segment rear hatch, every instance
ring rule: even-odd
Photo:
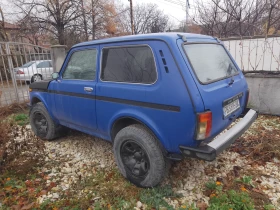
[[[211,133],[208,139],[212,138],[218,134],[223,130],[242,113],[246,105],[247,89],[248,89],[246,81],[242,73],[223,45],[219,43],[194,43],[188,42],[182,45],[191,68],[192,73],[202,98],[204,105],[205,111],[212,111],[212,128]]]

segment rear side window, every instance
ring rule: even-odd
[[[104,81],[122,82],[129,83],[137,83],[150,84],[154,83],[157,79],[157,75],[155,63],[152,51],[151,51],[150,47],[146,46],[134,46],[132,47],[131,46],[127,47],[105,48],[104,47],[103,51],[102,58],[102,64],[101,79]]]
[[[220,79],[230,77],[237,74],[238,72],[229,56],[222,45],[214,44],[188,44],[183,46],[185,50],[188,58],[196,75],[200,82],[206,84],[211,83]]]
[[[87,80],[93,80],[95,79],[96,71],[96,64],[97,50],[95,49],[91,49],[89,50],[84,50],[78,51],[73,53],[71,57],[63,74],[63,79],[68,79]]]
[[[37,65],[37,68],[47,68],[51,67],[50,62],[48,61],[44,61],[42,62]]]

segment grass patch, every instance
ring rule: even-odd
[[[265,205],[264,206],[264,210],[276,210],[276,209],[273,205],[269,204]]]
[[[271,207],[275,208],[270,203],[268,196],[263,193],[259,189],[255,187],[251,176],[245,176],[245,175],[238,179],[232,179],[229,173],[227,177],[223,181],[223,183],[219,181],[210,181],[205,184],[206,189],[203,193],[210,198],[209,205],[207,210],[230,210],[228,209],[237,210],[252,210],[254,209],[261,210],[265,209],[265,206]]]
[[[4,172],[6,173],[0,175],[0,198],[2,206],[2,209],[31,209],[32,207],[36,207],[36,198],[39,196],[43,189],[44,184],[44,180],[38,175],[34,179],[34,174],[27,173],[27,174],[21,176],[17,175],[8,172]]]
[[[63,206],[63,209],[89,209],[89,208],[97,210],[110,209],[131,210],[136,206],[137,201],[140,201],[146,205],[147,209],[159,209],[159,207],[164,207],[167,209],[173,209],[163,198],[178,198],[180,195],[173,193],[171,186],[166,186],[147,189],[139,188],[131,184],[121,176],[117,169],[107,170],[100,169],[92,176],[83,178],[75,184],[71,186],[71,189],[64,192],[61,196],[59,201],[51,202],[46,201],[40,205],[40,209],[51,209],[56,208],[61,209]],[[186,207],[181,209],[187,209]]]
[[[42,204],[44,208],[41,205],[41,209],[49,209],[67,207],[72,210],[73,209],[86,209],[90,208],[95,209],[133,209],[139,197],[139,194],[142,189],[128,183],[120,174],[116,169],[108,170],[102,170],[96,171],[92,176],[81,178],[77,183],[72,185],[70,189],[63,192],[60,197],[60,201],[51,202]]]
[[[247,176],[245,175],[239,179],[236,179],[236,181],[242,183],[251,187],[255,187],[253,183],[252,182],[252,176]]]
[[[174,209],[162,198],[177,198],[181,196],[179,195],[174,193],[171,187],[170,186],[166,186],[164,187],[158,187],[149,189],[145,189],[140,192],[140,201],[148,205],[149,208],[153,208],[158,209],[161,207],[166,207],[166,209]]]
[[[16,121],[17,125],[23,126],[28,124],[29,123],[29,119],[27,114],[21,113],[22,114],[18,114],[14,116],[14,120]]]
[[[211,197],[209,207],[206,209],[211,210],[227,210],[231,209],[238,210],[254,210],[255,208],[253,202],[254,201],[250,198],[248,193],[244,192],[237,192],[234,190],[230,190],[226,192],[217,191],[209,196]]]
[[[209,207],[206,209],[213,210],[227,210],[231,209],[238,210],[251,210],[255,209],[254,205],[253,204],[253,200],[252,200],[247,192],[241,188],[241,192],[232,189],[228,190],[227,189],[223,190],[223,185],[221,182],[217,181],[217,182],[212,181],[207,183],[206,184],[206,188],[212,193],[208,196],[210,197]]]

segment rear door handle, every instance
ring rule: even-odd
[[[91,87],[84,87],[84,91],[88,92],[92,92],[93,90],[93,88]]]

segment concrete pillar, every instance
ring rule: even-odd
[[[59,72],[61,68],[65,58],[66,54],[66,46],[64,45],[54,45],[52,46],[51,47],[51,56],[53,67],[54,72]]]

